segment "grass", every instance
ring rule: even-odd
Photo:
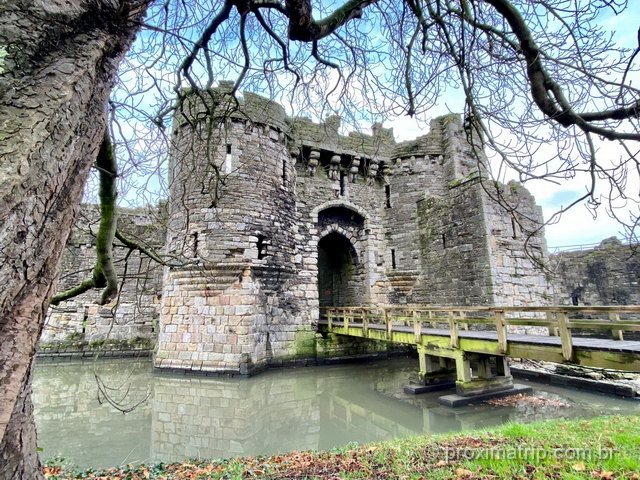
[[[78,471],[59,465],[59,459],[45,467],[45,475],[52,480],[87,478],[140,480],[149,479],[230,479],[253,478],[276,479],[290,478],[353,479],[576,479],[640,479],[640,415],[630,416],[611,416],[585,420],[557,420],[524,424],[511,423],[487,430],[435,436],[420,436],[361,446],[352,445],[323,452],[295,452],[268,457],[238,458],[210,462],[198,461],[148,466],[130,466],[102,471]]]

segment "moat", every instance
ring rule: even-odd
[[[34,383],[34,400],[42,459],[61,456],[82,468],[114,466],[125,463],[182,461],[191,458],[213,458],[270,454],[294,450],[329,449],[353,442],[364,443],[425,433],[442,433],[494,426],[510,421],[523,422],[552,418],[588,417],[609,413],[640,413],[640,402],[527,382],[534,387],[534,394],[552,401],[541,405],[525,404],[513,407],[482,405],[451,409],[437,404],[441,392],[416,396],[404,394],[402,390],[416,372],[416,359],[401,358],[372,363],[272,370],[252,378],[219,378],[154,374],[151,361],[120,360],[53,363],[41,362],[37,365]],[[99,404],[95,371],[112,399],[127,407],[147,399],[130,413],[122,414],[105,402]]]

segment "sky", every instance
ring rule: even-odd
[[[547,243],[551,250],[558,247],[593,244],[612,236],[623,237],[619,224],[607,214],[604,205],[595,212],[588,209],[586,205],[576,205],[556,222],[546,227]],[[453,91],[440,98],[437,107],[416,118],[405,116],[391,118],[385,122],[383,126],[393,128],[397,141],[410,140],[428,132],[429,119],[452,112],[461,113],[464,108],[463,99],[460,91]],[[585,189],[585,178],[564,181],[559,185],[544,181],[527,182],[526,187],[532,193],[543,210],[544,219],[549,219],[557,211],[581,196]],[[621,15],[616,16],[611,13],[602,17],[602,25],[612,32],[618,45],[634,48],[638,45],[637,31],[640,24],[640,11],[629,8]],[[625,153],[610,142],[602,141],[597,144],[600,154],[614,160]],[[153,78],[165,78],[171,95],[175,77],[173,70],[154,72]],[[144,189],[136,189],[153,193],[163,191],[157,186],[148,187]],[[142,176],[129,176],[129,181],[133,183],[148,177]],[[630,190],[637,193],[640,189],[639,185],[630,185]],[[144,130],[147,120],[143,119],[139,124]],[[626,205],[619,205],[620,213],[624,213]],[[134,64],[129,74],[139,70]],[[143,145],[142,148],[148,157],[147,147]],[[127,198],[127,193],[123,192],[122,198]],[[640,63],[640,55],[636,59],[636,63]],[[542,150],[538,155],[545,155]],[[136,188],[130,190],[135,194]],[[508,174],[504,180],[510,179]],[[514,173],[511,178],[516,178]]]
[[[615,236],[624,239],[624,233],[619,223],[608,215],[603,205],[595,212],[581,203],[562,215],[558,221],[546,227],[545,232],[548,246],[552,252],[555,248],[595,244],[607,238]],[[527,182],[526,188],[535,196],[538,205],[542,206],[544,218],[549,219],[557,211],[582,195],[585,190],[584,182],[578,179],[557,185],[542,181]],[[426,133],[425,128],[429,119],[451,112],[463,111],[459,93],[443,99],[435,111],[430,111],[428,117],[415,119],[407,116],[396,117],[384,125],[393,128],[397,141],[408,140]],[[630,8],[621,15],[608,15],[602,19],[602,24],[612,32],[618,45],[636,49],[640,40],[640,9]],[[600,154],[614,159],[626,154],[613,143],[608,141],[600,141],[596,144]],[[624,214],[629,206],[620,204],[617,209],[617,214]],[[640,185],[630,185],[630,190],[635,191],[637,201]],[[640,63],[640,54],[636,59],[636,64]]]

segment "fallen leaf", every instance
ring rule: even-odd
[[[460,477],[467,476],[471,476],[475,473],[467,469],[459,468],[454,471],[455,475]]]
[[[586,467],[584,463],[585,462],[580,462],[573,465],[572,468],[575,471],[579,471],[577,472],[585,471]]]

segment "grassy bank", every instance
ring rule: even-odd
[[[603,417],[590,420],[554,421],[539,422],[527,425],[509,424],[494,429],[451,435],[421,436],[352,448],[346,448],[323,452],[295,452],[277,456],[234,459],[210,462],[197,461],[178,464],[163,464],[96,471],[64,471],[59,467],[51,465],[44,468],[47,478],[58,480],[83,478],[144,480],[149,479],[213,479],[258,478],[389,479],[549,479],[640,479],[640,415]]]

